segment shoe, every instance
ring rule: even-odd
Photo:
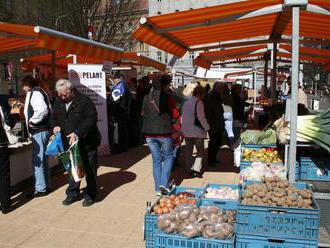
[[[158,191],[157,190],[156,195],[157,197],[162,196],[162,193]]]
[[[194,172],[194,177],[201,178],[203,178],[203,174],[200,172],[196,172],[198,171]]]
[[[76,197],[67,196],[65,200],[63,200],[62,204],[66,206],[70,205],[77,201],[79,201],[79,199],[80,198]]]
[[[189,176],[193,176],[195,173],[195,171],[194,170],[190,170],[188,173]]]
[[[162,185],[159,186],[159,191],[160,191],[162,195],[169,195],[171,191],[167,188]]]
[[[8,205],[4,206],[1,206],[1,209],[0,207],[2,214],[6,214],[10,212],[12,210],[10,205],[6,206]]]
[[[83,207],[88,207],[94,204],[95,201],[90,197],[89,196],[85,196],[84,200],[82,204]]]
[[[27,199],[32,199],[46,196],[50,193],[48,191],[42,192],[34,191],[36,192],[31,193],[26,196]]]

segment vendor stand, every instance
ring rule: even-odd
[[[213,62],[220,63],[230,59],[235,59],[249,62],[253,59],[266,61],[265,70],[268,74],[268,63],[270,59],[272,63],[271,92],[271,104],[275,102],[275,92],[277,68],[277,62],[292,63],[292,83],[290,120],[290,127],[291,131],[288,163],[290,167],[289,174],[290,183],[294,183],[295,179],[297,140],[297,109],[299,61],[308,65],[311,63],[325,66],[329,63],[328,50],[323,53],[320,49],[310,50],[306,45],[330,44],[330,33],[329,26],[330,6],[329,1],[323,0],[275,0],[265,1],[251,0],[243,2],[227,4],[170,14],[144,18],[140,20],[140,27],[132,34],[135,38],[181,58],[188,51],[201,51],[218,49],[222,50],[202,53],[195,61],[195,65],[210,68]],[[278,247],[317,247],[318,233],[314,232],[312,236],[306,235],[294,240],[294,238],[287,243],[284,237],[288,237],[289,233],[283,236],[282,242],[275,244],[270,240],[240,234],[236,238],[236,246],[243,247],[268,247],[272,245]],[[315,225],[310,228],[317,231],[320,218],[317,213],[318,206],[315,202]],[[272,50],[263,51],[263,47],[248,48],[248,46],[264,45],[269,43]],[[253,245],[242,246],[242,239],[246,239]],[[327,244],[320,240],[320,247],[328,246],[330,242],[328,237]],[[283,50],[279,50],[278,45],[282,46],[284,44],[292,44],[288,47],[284,46]],[[173,242],[171,246],[164,245],[156,247],[177,247]],[[240,49],[240,53],[232,53],[234,49]],[[288,213],[288,208],[278,210]],[[202,56],[209,53],[209,58]],[[321,208],[321,215],[325,212]],[[222,57],[216,57],[222,53]],[[229,247],[220,245],[217,247]],[[184,245],[180,247],[189,247]]]

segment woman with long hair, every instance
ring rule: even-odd
[[[169,93],[170,85],[172,81],[172,77],[168,75],[162,75],[155,80],[151,92],[144,97],[142,110],[143,118],[143,124],[142,131],[146,138],[147,143],[151,152],[153,161],[153,174],[156,194],[160,196],[161,192],[168,193],[169,180],[174,160],[173,151],[173,140],[171,136],[173,132],[172,125],[172,118],[176,119],[179,118],[179,112],[176,106],[176,104],[173,98]]]

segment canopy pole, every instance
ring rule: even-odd
[[[51,50],[51,67],[52,77],[51,79],[53,88],[55,85],[56,76],[55,78],[56,71],[56,57],[55,53],[57,53],[53,50]]]
[[[272,66],[271,77],[271,83],[270,87],[271,99],[273,103],[275,102],[276,94],[276,89],[277,71],[277,41],[275,40],[273,44],[272,62],[273,68]]]
[[[298,100],[298,92],[299,70],[299,24],[300,6],[293,6],[292,9],[292,71],[292,76],[291,95],[290,118],[290,136],[289,159],[289,168],[290,166],[289,175],[289,180],[291,183],[295,181],[296,153],[297,155],[297,118],[298,108],[297,104]]]
[[[269,53],[267,53],[265,54],[265,58],[264,73],[264,86],[267,90],[268,78],[268,67],[269,57]]]

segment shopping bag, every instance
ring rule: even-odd
[[[234,164],[236,167],[240,167],[241,157],[241,145],[239,145],[239,147],[238,145],[234,151]]]
[[[80,153],[79,147],[78,144],[78,138],[69,148],[68,150],[64,152],[59,154],[59,158],[61,161],[70,178],[73,178],[75,182],[79,182],[85,175],[83,163]]]
[[[57,156],[61,153],[64,152],[64,147],[61,135],[62,134],[58,133],[54,135],[49,139],[49,141],[46,150],[45,154],[48,156]]]

